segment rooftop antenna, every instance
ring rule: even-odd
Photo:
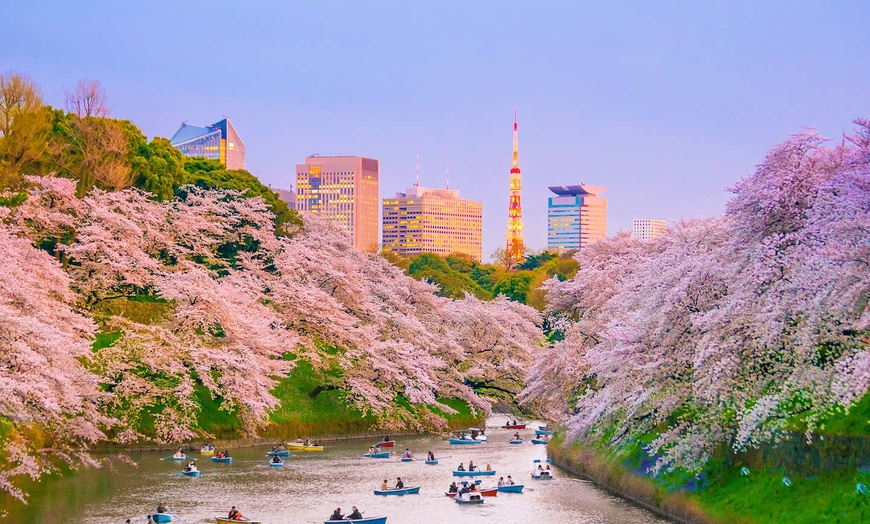
[[[416,155],[416,176],[415,187],[419,187],[419,150]]]
[[[449,152],[447,152],[446,155],[446,189],[449,190]]]

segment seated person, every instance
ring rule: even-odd
[[[448,492],[449,493],[457,493],[458,491],[458,485],[457,487],[455,480],[454,483],[453,481],[449,487]]]
[[[344,517],[347,519],[362,519],[363,517],[361,513],[357,508],[356,506],[352,506],[352,513]]]
[[[181,458],[185,457],[185,454],[182,449],[180,449],[172,456],[175,458]]]
[[[240,520],[244,518],[241,514],[236,508],[234,505],[229,512],[228,515],[228,519],[233,520]]]
[[[486,471],[492,471],[492,469],[489,463],[488,465],[487,463],[486,467]]]
[[[457,467],[457,471],[466,471],[463,463],[459,463],[461,464]]]
[[[405,452],[404,453],[404,457],[407,458],[412,458],[412,454],[409,449],[406,448]]]
[[[381,491],[385,491],[389,490],[388,483],[386,479],[385,478],[381,486]]]
[[[467,484],[463,484],[462,488],[458,492],[460,496],[462,495],[470,492],[470,490]]]
[[[344,520],[344,518],[341,512],[340,508],[336,508],[334,512],[329,518],[330,521],[337,521]]]
[[[296,440],[296,443],[303,443],[303,438],[302,440],[301,436],[298,436]]]
[[[374,446],[371,446],[369,450],[369,454],[374,454],[376,453],[375,448]]]
[[[223,453],[223,458],[226,458],[230,456],[228,450],[225,450]]]
[[[500,487],[505,485],[504,479],[503,477],[499,477],[499,479],[497,483],[497,486]]]
[[[169,513],[169,509],[167,505],[162,502],[158,504],[156,511],[156,512],[161,514],[168,513]]]
[[[506,482],[507,485],[513,485],[515,484],[510,475],[508,475]]]
[[[476,466],[474,466],[473,461],[470,461],[468,469],[468,471],[476,471]]]
[[[433,461],[436,460],[434,455],[433,452],[429,451],[427,456],[427,460],[429,461]]]
[[[281,458],[276,455],[272,457],[271,462],[274,463],[282,463]]]
[[[402,489],[404,488],[404,484],[400,477],[397,477],[397,482],[395,488],[396,489]]]

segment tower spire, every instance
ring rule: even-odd
[[[521,205],[521,171],[518,164],[518,135],[517,112],[515,107],[515,117],[513,131],[513,150],[512,167],[510,171],[510,186],[509,217],[507,229],[506,250],[512,260],[518,262],[523,260],[525,251],[523,239],[523,229]]]

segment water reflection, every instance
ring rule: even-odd
[[[182,523],[214,522],[213,515],[225,515],[233,504],[246,516],[268,523],[322,523],[337,506],[347,513],[354,504],[367,516],[387,515],[389,524],[423,524],[465,522],[502,524],[525,522],[624,523],[666,522],[556,468],[554,481],[534,481],[530,477],[534,459],[545,459],[545,447],[527,443],[533,430],[520,430],[527,442],[521,445],[508,445],[514,430],[491,429],[505,422],[494,418],[487,433],[489,442],[479,445],[450,445],[436,436],[399,437],[391,459],[368,459],[361,457],[374,442],[354,440],[327,444],[324,452],[296,452],[281,469],[258,465],[266,461],[267,447],[232,450],[233,464],[216,464],[192,452],[204,474],[197,479],[176,475],[183,463],[159,460],[167,452],[139,453],[131,455],[140,467],[122,466],[110,469],[84,471],[73,476],[35,485],[31,505],[25,509],[12,507],[11,521],[47,524],[73,522],[87,524],[122,523],[128,518],[140,524],[161,500],[168,503],[173,512],[183,517]],[[489,463],[498,473],[493,477],[482,477],[482,486],[493,486],[500,476],[512,475],[515,481],[526,485],[522,494],[499,493],[497,497],[487,497],[482,506],[460,506],[443,494],[454,479],[450,473],[459,463],[472,461],[483,468]],[[407,486],[422,485],[420,495],[374,496],[385,478],[392,486],[399,475]],[[421,459],[430,449],[440,460],[435,467],[420,461],[400,463],[397,456],[408,447]]]

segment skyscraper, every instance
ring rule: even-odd
[[[634,219],[632,236],[644,239],[654,239],[668,230],[667,221],[659,219]]]
[[[170,140],[171,144],[185,155],[189,157],[203,157],[217,160],[228,169],[245,169],[245,146],[241,138],[227,116],[223,119],[208,126],[197,126],[183,123]]]
[[[296,186],[297,192],[296,209],[324,215],[350,235],[356,248],[362,250],[377,249],[378,241],[379,160],[355,156],[312,156],[305,159],[305,164],[296,164]]]
[[[506,252],[516,261],[521,261],[524,259],[525,251],[523,236],[522,209],[521,204],[521,173],[518,163],[518,128],[515,109],[515,120],[513,130],[513,154],[512,167],[510,171],[510,189],[509,212],[506,240]]]
[[[399,255],[412,257],[424,253],[434,253],[442,255],[461,253],[468,255],[478,262],[482,259],[482,203],[477,201],[462,200],[458,190],[425,188],[416,186],[407,189],[405,193],[396,193],[395,197],[383,199],[383,247]]]
[[[605,191],[606,187],[588,186],[583,181],[580,185],[570,186],[550,186],[550,190],[558,196],[548,198],[548,249],[557,251],[574,250],[581,249],[602,238],[606,238],[606,198],[600,197],[600,193]]]

